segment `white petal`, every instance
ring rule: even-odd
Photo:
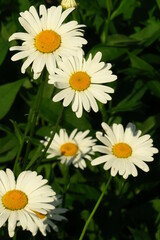
[[[52,100],[55,102],[61,101],[61,100],[65,98],[66,95],[70,94],[71,91],[70,88],[66,88],[68,89],[65,89],[61,91],[54,96]]]
[[[91,161],[91,165],[93,166],[103,163],[107,161],[107,155],[103,155],[105,156],[101,156]]]
[[[39,56],[39,52],[37,51],[34,52],[34,53],[28,56],[28,57],[23,64],[21,68],[21,72],[24,73],[25,73],[26,70],[31,63]]]
[[[15,187],[15,177],[13,173],[10,169],[6,169],[6,174],[7,174],[10,186],[10,189],[14,189]]]
[[[78,112],[79,106],[79,98],[78,93],[76,90],[75,93],[72,105],[72,111],[76,112],[77,110]]]
[[[71,90],[70,93],[71,94],[66,95],[63,102],[63,106],[67,107],[72,101],[74,97],[75,92]]]
[[[96,101],[92,94],[87,90],[86,89],[85,93],[90,103],[91,107],[95,113],[96,112],[98,111],[98,106]]]
[[[12,56],[11,60],[14,61],[15,61],[25,58],[29,56],[35,52],[35,51],[34,47],[33,49],[30,49],[25,51],[19,52]]]
[[[4,212],[3,211],[0,215],[0,227],[4,225],[4,224],[7,220],[9,218],[10,212],[9,210],[5,209]]]

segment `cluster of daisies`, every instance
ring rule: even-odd
[[[12,35],[9,39],[9,41],[14,40],[22,40],[23,42],[22,46],[13,46],[9,49],[12,51],[18,50],[19,52],[12,56],[12,60],[15,61],[21,59],[27,58],[22,65],[21,72],[24,73],[30,64],[33,72],[33,78],[36,79],[40,76],[45,66],[49,73],[49,84],[52,84],[61,91],[53,97],[53,101],[56,102],[63,100],[63,106],[68,107],[71,103],[73,111],[79,119],[82,116],[84,108],[88,113],[92,108],[96,113],[98,110],[97,100],[105,104],[112,98],[109,94],[114,92],[113,88],[102,84],[104,84],[117,80],[117,76],[112,74],[111,68],[111,64],[106,64],[101,61],[102,55],[99,51],[93,58],[91,53],[86,61],[82,47],[83,45],[87,43],[83,36],[83,32],[82,28],[85,25],[80,25],[75,21],[70,21],[66,23],[63,23],[66,18],[75,8],[69,8],[62,12],[62,6],[57,7],[53,6],[47,10],[44,5],[40,5],[39,10],[39,15],[32,5],[28,11],[20,13],[19,21],[20,23],[26,31],[25,33],[19,32]]]
[[[25,58],[20,72],[25,73],[30,64],[34,79],[39,78],[44,68],[48,70],[49,76],[48,83],[53,85],[60,90],[53,98],[53,102],[63,101],[63,106],[66,107],[70,105],[78,118],[82,117],[84,110],[88,112],[92,110],[95,112],[99,111],[97,101],[105,104],[112,99],[110,95],[115,90],[106,84],[117,80],[117,76],[112,73],[110,63],[107,64],[102,61],[102,52],[97,52],[93,57],[91,53],[86,60],[82,47],[88,42],[84,39],[83,29],[84,25],[79,25],[75,20],[67,22],[65,21],[67,17],[75,8],[70,7],[63,11],[61,6],[57,7],[53,6],[48,9],[44,5],[40,5],[38,14],[34,6],[30,7],[29,11],[21,12],[18,20],[26,32],[18,32],[13,34],[8,41],[19,40],[23,41],[22,46],[11,46],[10,51],[19,51],[12,58],[13,62]],[[153,142],[150,135],[141,135],[141,131],[137,131],[135,124],[129,123],[125,128],[120,124],[114,124],[111,127],[103,121],[102,125],[103,131],[96,134],[97,139],[92,138],[89,134],[89,130],[82,132],[75,128],[70,134],[64,129],[60,129],[59,133],[56,133],[47,151],[47,158],[54,158],[59,159],[62,164],[70,165],[71,164],[77,168],[84,169],[87,165],[87,160],[89,160],[93,166],[104,163],[104,170],[111,169],[111,175],[114,176],[118,173],[126,179],[129,175],[138,176],[136,166],[146,172],[150,170],[146,162],[153,161],[153,155],[158,152],[157,148],[153,147]],[[48,182],[35,172],[29,171],[25,171],[21,172],[16,181],[14,174],[9,168],[4,171],[0,170],[0,227],[4,225],[8,219],[8,226],[9,236],[13,237],[16,227],[21,226],[23,230],[28,230],[34,235],[40,230],[44,236],[51,229],[58,230],[53,220],[60,220],[65,219],[61,214],[66,212],[66,209],[57,207],[61,202],[61,200],[47,183]],[[45,148],[48,145],[50,137],[46,137],[42,142]],[[96,151],[102,154],[96,158],[92,159]],[[98,139],[103,145],[96,145]],[[68,4],[69,1],[64,0],[62,4]]]

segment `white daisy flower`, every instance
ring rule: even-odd
[[[34,6],[30,7],[29,11],[21,12],[20,14],[19,21],[23,28],[25,29],[26,33],[21,32],[15,33],[9,38],[9,41],[16,40],[22,40],[23,42],[21,46],[14,46],[9,49],[12,51],[20,51],[14,55],[10,60],[16,61],[22,59],[27,58],[23,64],[21,70],[24,74],[28,66],[32,64],[32,69],[34,73],[34,79],[37,79],[46,65],[48,72],[54,72],[57,62],[60,61],[60,57],[65,56],[73,55],[77,55],[78,51],[82,51],[82,45],[88,43],[83,37],[83,35],[81,27],[84,27],[84,25],[78,25],[77,21],[71,21],[67,23],[63,23],[66,18],[75,8],[70,8],[62,12],[62,6],[57,7],[53,6],[47,10],[44,5],[40,5],[39,10],[39,16]]]
[[[86,165],[85,159],[86,161],[86,159],[91,161],[91,157],[92,156],[89,156],[94,154],[92,148],[95,144],[96,140],[91,137],[85,137],[89,134],[89,129],[84,132],[81,131],[77,132],[77,129],[73,130],[69,137],[65,129],[61,129],[58,134],[56,133],[52,142],[50,145],[49,149],[47,151],[48,155],[47,158],[52,158],[58,156],[62,164],[70,165],[71,163],[77,168],[85,169]],[[47,140],[42,143],[46,146],[49,140],[49,137]]]
[[[77,117],[80,118],[83,113],[83,107],[88,113],[91,108],[96,112],[98,111],[98,107],[97,103],[95,99],[96,99],[105,105],[112,97],[107,93],[112,93],[115,91],[110,87],[101,84],[115,81],[117,78],[117,76],[112,74],[111,68],[111,64],[105,64],[104,62],[100,62],[102,56],[102,52],[98,52],[93,59],[90,53],[88,60],[84,59],[81,53],[75,57],[71,56],[67,58],[63,58],[63,61],[58,63],[59,68],[56,69],[55,73],[49,76],[50,79],[48,83],[53,84],[58,88],[63,90],[61,91],[53,97],[53,101],[56,102],[63,100],[63,104],[66,108],[70,104],[72,104],[72,108],[73,112],[75,112]]]
[[[134,177],[138,175],[137,171],[136,166],[143,170],[143,171],[148,172],[150,167],[144,162],[149,162],[153,161],[153,154],[158,153],[158,149],[153,147],[153,142],[149,134],[141,136],[141,132],[139,129],[137,132],[135,124],[129,123],[125,130],[121,124],[114,124],[110,128],[106,123],[102,122],[102,127],[105,133],[99,132],[96,133],[97,138],[105,145],[98,145],[93,148],[93,150],[105,154],[105,155],[99,157],[93,160],[91,163],[94,166],[99,164],[104,163],[104,169],[107,170],[111,168],[111,175],[114,176],[118,173],[126,179],[130,175],[134,176]]]
[[[55,193],[47,183],[47,180],[40,175],[36,175],[38,174],[34,171],[22,171],[15,182],[15,177],[13,173],[10,169],[6,169],[6,172],[0,169],[0,227],[2,227],[8,219],[8,228],[9,236],[12,237],[14,236],[15,228],[17,226],[21,226],[23,230],[28,229],[34,236],[37,231],[37,226],[44,235],[45,231],[45,225],[41,222],[36,214],[36,212],[43,214],[48,214],[46,213],[54,208],[52,204],[55,198]]]
[[[61,2],[61,6],[65,9],[73,7],[77,7],[77,4],[75,0],[62,0]]]
[[[48,214],[44,214],[37,212],[36,213],[36,214],[39,218],[43,224],[45,229],[45,233],[44,231],[43,234],[45,237],[47,233],[48,232],[46,231],[51,232],[52,229],[57,232],[58,232],[58,227],[54,222],[54,221],[58,221],[67,220],[64,216],[60,215],[62,214],[68,211],[67,210],[66,208],[61,208],[57,206],[60,205],[62,201],[60,197],[58,196],[56,196],[56,197],[53,203],[52,202],[53,207],[54,208],[47,213]],[[38,227],[35,223],[35,227],[37,230],[38,232]]]

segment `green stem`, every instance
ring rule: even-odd
[[[46,146],[41,157],[42,159],[44,157],[53,139],[56,133],[61,119],[63,112],[63,105],[61,109],[58,117],[53,131],[51,134],[50,138],[47,145]]]
[[[120,196],[123,192],[126,182],[123,178],[123,182],[122,182],[120,190],[118,196]]]
[[[67,191],[69,188],[70,184],[70,180],[69,167],[67,166],[65,166],[65,170],[63,178],[64,178],[64,185],[63,190],[64,188],[63,192],[63,196],[62,207],[65,207],[66,197]]]
[[[107,42],[108,34],[109,30],[110,20],[112,8],[112,1],[110,0],[106,0],[106,4],[107,10],[108,15],[106,20],[105,23],[105,33],[103,34],[105,34],[104,38],[104,42]]]
[[[58,127],[60,123],[61,118],[63,113],[63,105],[61,109],[55,125],[54,128],[54,129],[51,134],[50,138],[47,145],[46,146],[43,152],[42,151],[42,149],[40,146],[37,153],[35,154],[38,156],[39,156],[39,152],[42,152],[42,154],[41,155],[37,161],[37,159],[35,156],[33,160],[32,158],[31,160],[28,165],[27,165],[25,169],[27,170],[28,169],[33,165],[36,160],[37,162],[36,167],[39,166],[39,165],[41,161],[45,156],[50,145],[53,140],[54,137],[57,131]]]
[[[19,150],[18,150],[14,165],[13,170],[14,173],[16,173],[16,171],[18,164],[19,159],[20,161],[20,156],[25,142],[26,140],[26,138],[30,128],[30,126],[29,121],[28,123],[25,130],[22,141],[19,147]],[[31,114],[31,110],[30,109],[29,116]]]
[[[35,100],[35,104],[33,106],[32,112],[31,116],[29,120],[30,124],[30,128],[29,141],[27,145],[25,154],[24,159],[24,160],[23,164],[24,170],[26,166],[28,161],[28,156],[30,152],[31,146],[31,140],[34,134],[37,121],[39,113],[39,110],[41,102],[43,95],[45,85],[46,81],[46,75],[47,74],[43,73],[42,80],[38,91],[37,96]]]
[[[30,137],[32,136],[34,129],[37,117],[37,114],[39,110],[40,102],[42,97],[42,93],[44,86],[44,82],[43,80],[39,88],[37,95],[35,99],[35,102],[33,106],[31,106],[28,117],[28,120],[26,128],[24,133],[23,138],[18,150],[14,165],[13,170],[14,173],[18,172],[17,171],[18,163],[20,159],[20,156],[22,151],[27,138],[28,133],[30,132]],[[27,143],[30,144],[30,143],[31,142]]]
[[[100,204],[107,189],[110,183],[112,177],[110,175],[110,177],[107,182],[100,196],[93,209],[89,217],[86,222],[79,238],[79,240],[82,240],[84,236],[88,226],[98,207]]]

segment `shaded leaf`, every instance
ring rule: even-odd
[[[111,46],[116,46],[114,47],[118,46],[116,47],[121,46],[125,46],[132,45],[136,43],[137,43],[137,41],[133,39],[128,36],[121,34],[115,34],[108,36],[107,40],[107,44]]]
[[[40,107],[40,113],[43,118],[50,122],[55,123],[58,116],[58,112],[60,111],[58,111],[61,106],[61,103],[60,102],[56,103],[55,103],[50,99],[43,99]]]
[[[155,128],[155,127],[160,120],[160,115],[156,115],[154,116],[150,116],[142,123],[137,123],[137,127],[138,125],[141,130],[142,130],[143,134],[149,133],[149,131],[150,131]]]
[[[113,47],[107,46],[104,44],[97,44],[99,45],[94,45],[96,46],[92,48],[89,53],[92,53],[94,56],[98,51],[102,52],[102,60],[106,62],[109,62],[119,58],[120,57],[124,54],[126,53],[126,49],[124,48]]]
[[[140,101],[145,92],[146,92],[147,88],[148,87],[144,86],[142,82],[138,82],[138,80],[134,87],[132,92],[125,98],[117,104],[117,106],[112,108],[112,112],[125,111],[132,111],[139,107],[140,103]]]
[[[121,14],[125,15],[124,16],[124,19],[129,19],[131,18],[134,11],[136,7],[140,6],[140,2],[139,1],[131,0],[130,1],[126,0],[122,0],[121,2],[120,0],[120,4],[117,9],[113,12],[111,16],[111,20],[113,20],[113,19]]]
[[[148,240],[152,240],[149,235],[148,233],[143,230],[141,230],[130,228],[130,230],[132,234],[134,240],[142,240],[143,239]]]
[[[0,119],[1,119],[7,114],[11,107],[20,88],[23,83],[24,80],[22,79],[15,82],[6,84],[0,86],[0,97],[1,95],[0,102]]]
[[[17,139],[14,135],[10,133],[11,134],[8,134],[4,137],[0,139],[0,160],[1,164],[3,162],[9,161],[14,159],[18,150],[18,146],[19,146]]]
[[[160,98],[160,82],[155,80],[150,80],[152,81],[147,82],[147,85],[148,87],[151,91],[153,95],[159,98]]]
[[[154,68],[148,63],[139,57],[131,53],[129,53],[129,57],[133,68],[137,68],[138,69],[146,72],[150,72],[152,74],[156,73],[155,72]]]
[[[142,29],[138,29],[140,30],[130,36],[132,38],[139,41],[141,44],[145,44],[145,46],[148,46],[152,44],[155,40],[159,39],[160,35],[159,26],[160,26],[160,22],[159,20],[151,19],[147,22],[146,26]]]
[[[8,51],[9,45],[8,41],[7,41],[2,38],[0,38],[0,66],[2,64],[6,56]]]

